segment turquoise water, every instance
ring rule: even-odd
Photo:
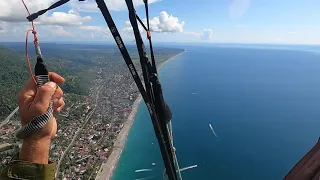
[[[320,118],[320,54],[316,51],[318,47],[303,47],[285,48],[260,46],[256,47],[216,47],[193,47],[189,46],[185,53],[164,65],[160,70],[161,78],[164,88],[165,97],[173,112],[173,129],[174,141],[180,166],[180,168],[198,164],[197,168],[187,170],[182,172],[183,180],[202,179],[231,180],[237,179],[248,179],[261,180],[282,179],[294,165],[316,142],[319,136]],[[155,179],[162,179],[163,165],[161,155],[145,105],[141,103],[124,150],[114,174],[112,180]],[[208,127],[211,123],[220,140],[219,142]],[[149,169],[153,171],[136,173],[136,169]],[[151,166],[154,161],[157,166]]]

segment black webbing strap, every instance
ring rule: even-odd
[[[136,18],[139,22],[145,31],[147,31],[147,37],[149,41],[150,50],[152,63],[152,71],[153,73],[157,73],[157,71],[155,61],[153,48],[151,38],[151,36],[149,24],[149,20],[148,17],[149,17],[147,14],[147,25],[148,27],[145,26],[145,25],[139,16],[136,13]],[[146,12],[147,13],[148,13],[147,9]],[[146,7],[148,7],[147,4]]]
[[[157,73],[157,70],[155,61],[153,48],[152,43],[150,29],[149,13],[148,4],[148,0],[144,0],[145,8],[146,15],[147,21],[147,27],[148,37],[147,35],[149,42],[150,50],[151,58],[153,69],[152,69],[154,73]]]
[[[170,110],[166,103],[164,102],[161,85],[158,79],[156,71],[156,65],[151,65],[148,59],[143,41],[140,32],[137,21],[137,17],[132,0],[125,0],[129,11],[129,19],[132,26],[136,41],[136,43],[139,54],[141,64],[145,81],[146,90],[150,95],[152,104],[155,108],[156,116],[154,117],[150,114],[153,122],[155,133],[157,137],[165,167],[167,175],[170,180],[177,180],[176,170],[173,157],[173,149],[171,141],[167,127],[167,122],[171,120],[172,115]],[[148,30],[148,39],[150,40],[151,37]],[[149,49],[153,52],[152,48]]]
[[[102,1],[96,0],[98,7],[101,11],[104,18],[112,34],[121,53],[126,63],[127,67],[128,67],[133,78],[147,106],[149,110],[150,104],[149,96],[147,96],[147,94],[142,83],[141,79],[140,79],[135,67],[127,50],[120,35],[118,30],[103,0]]]
[[[34,13],[27,17],[28,21],[32,21],[36,19],[37,17],[38,19],[38,16],[42,15],[47,12],[47,11],[58,7],[70,1],[71,0],[61,0],[51,5],[49,8],[41,10],[35,13]]]
[[[137,14],[136,17],[140,24],[141,24],[145,31],[148,31],[147,27],[146,27],[141,19]]]

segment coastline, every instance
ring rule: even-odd
[[[166,63],[172,60],[178,56],[179,56],[187,51],[186,50],[185,48],[184,51],[183,51],[176,55],[171,57],[165,61],[159,64],[157,68],[158,70]]]
[[[118,135],[114,144],[113,149],[106,163],[103,163],[100,168],[95,179],[96,180],[107,180],[111,179],[112,176],[118,162],[120,158],[127,139],[129,133],[139,106],[142,99],[142,97],[140,93],[139,95],[132,105],[132,109],[128,118],[123,127]],[[185,48],[182,52],[176,55],[171,57],[165,61],[159,64],[157,68],[159,70],[165,63],[170,61],[177,57],[185,52],[186,52]]]
[[[107,162],[102,164],[97,175],[95,179],[98,180],[109,180],[112,176],[113,172],[115,169],[118,161],[121,155],[123,148],[124,148],[127,137],[133,123],[136,114],[140,103],[142,99],[142,97],[140,93],[139,95],[135,101],[132,106],[132,109],[128,118],[123,127],[118,135],[113,147],[113,149],[109,157],[108,158]]]

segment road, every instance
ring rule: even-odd
[[[57,165],[56,178],[58,178],[57,175],[58,175],[60,166],[62,161],[67,153],[71,148],[79,135],[84,127],[86,126],[90,119],[92,115],[93,114],[94,114],[97,104],[99,98],[99,94],[102,88],[100,87],[98,91],[96,96],[95,103],[94,107],[91,112],[87,115],[85,120],[83,124],[76,132],[72,140],[61,156]]]
[[[95,107],[87,116],[84,123],[82,127],[78,129],[74,136],[72,140],[61,156],[57,165],[57,169],[56,173],[57,171],[56,175],[57,177],[57,173],[58,174],[61,163],[67,153],[71,148],[79,135],[84,127],[86,126],[89,121],[90,118],[95,110]]]
[[[3,121],[1,122],[0,127],[0,128],[9,122],[11,118],[19,109],[19,107],[18,107],[13,111],[12,111],[10,115]]]

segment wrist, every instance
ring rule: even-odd
[[[40,164],[48,164],[49,160],[49,153],[51,141],[51,138],[47,137],[29,136],[23,140],[23,142],[19,155],[19,159],[22,160]]]

